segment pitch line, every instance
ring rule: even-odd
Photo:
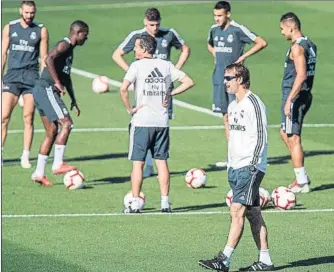
[[[152,2],[141,2],[137,3],[120,3],[98,4],[79,5],[57,6],[44,6],[38,7],[38,12],[55,12],[59,11],[88,10],[115,9],[124,8],[147,7],[152,5]],[[162,2],[154,2],[154,6],[163,6],[178,5],[199,4],[210,3],[210,1],[166,1]],[[17,13],[19,8],[3,8],[1,13]]]
[[[83,214],[85,213],[71,214],[28,214],[24,215],[16,214],[6,214],[2,215],[2,218],[10,219],[17,218],[59,218],[63,217],[67,218],[74,217],[100,217],[123,216],[131,215],[142,216],[146,216],[165,215],[165,213],[157,212],[143,212],[145,213],[137,214],[111,213],[91,213]],[[303,210],[295,209],[297,210],[291,209],[293,210],[265,210],[261,212],[270,214],[273,213],[278,213],[282,214],[287,213],[329,213],[334,212],[334,209],[314,209],[306,210],[308,209]],[[227,211],[211,211],[203,212],[197,211],[199,212],[174,212],[167,215],[172,216],[205,215],[215,215],[219,214],[226,215],[230,213]]]
[[[169,128],[172,130],[184,131],[199,130],[220,130],[224,129],[224,126],[220,125],[214,125],[210,126],[173,126]],[[129,128],[76,128],[71,131],[74,132],[79,133],[88,132],[127,132]],[[323,127],[327,128],[330,127],[334,127],[334,124],[304,124],[303,127],[306,128],[316,128]],[[19,130],[10,130],[9,129],[8,134],[22,134],[25,130],[21,130],[17,129]],[[46,131],[43,129],[36,129],[35,128],[34,133],[43,133]],[[278,128],[281,126],[279,125],[270,125],[267,127],[272,128]]]

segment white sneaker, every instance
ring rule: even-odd
[[[218,167],[227,167],[228,163],[227,161],[219,161],[221,162],[216,162],[215,166]]]
[[[297,194],[295,193],[309,193],[310,191],[309,185],[307,183],[305,184],[299,184],[295,183],[294,185],[290,187],[290,189],[293,193]]]
[[[154,170],[153,166],[147,165],[144,170],[143,174],[143,178],[147,178],[153,175],[154,174]]]
[[[31,168],[32,166],[30,162],[29,163],[29,159],[25,157],[21,157],[21,167],[27,169]]]

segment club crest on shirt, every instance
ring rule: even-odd
[[[169,45],[168,44],[167,40],[163,39],[161,43],[161,46],[165,48]]]
[[[233,34],[229,34],[227,38],[227,42],[232,43],[234,38],[233,39]]]
[[[34,40],[35,38],[36,40],[36,32],[32,32],[30,35],[30,39]]]

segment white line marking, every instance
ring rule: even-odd
[[[113,213],[96,213],[80,214],[82,213],[76,214],[25,214],[27,215],[6,214],[2,215],[2,218],[46,218],[73,217],[102,217],[119,216],[136,215],[143,216],[166,215],[166,214],[159,212],[145,212],[140,214],[133,214]],[[297,209],[295,210],[267,210],[261,211],[264,213],[315,213],[334,212],[334,209],[316,209],[306,210],[308,209],[302,210]],[[224,215],[229,214],[229,211],[206,211],[200,212],[175,212],[168,214],[172,216],[203,215],[211,215],[222,214]]]
[[[54,6],[50,6],[38,7],[38,12],[50,12],[62,11],[85,10],[90,10],[105,9],[128,8],[143,7],[147,7],[152,6],[152,2],[141,2],[137,3],[118,3],[102,4],[76,5]],[[164,2],[156,2],[155,1],[154,6],[159,6],[180,5],[196,4],[211,3],[208,1],[166,1]],[[18,9],[16,8],[3,8],[1,13],[17,13]]]
[[[209,109],[190,104],[176,99],[173,99],[173,104],[174,104],[183,108],[190,109],[199,112],[203,113],[216,117],[222,118],[222,115],[219,113],[215,113],[213,112]],[[73,73],[84,77],[93,79],[99,75],[93,73],[81,70],[76,68],[72,68],[72,70],[71,70]],[[334,124],[303,124],[303,127],[334,127]],[[115,87],[119,87],[121,86],[121,82],[115,80],[109,79],[109,83],[113,86]],[[278,128],[281,126],[279,125],[270,125],[267,127],[272,128]]]
[[[224,129],[224,126],[220,125],[214,125],[210,126],[173,126],[169,128],[172,130],[186,131],[189,130],[219,130]],[[126,128],[76,128],[71,131],[74,132],[78,132],[76,133],[87,132],[127,132],[128,128],[124,127]],[[326,128],[330,127],[334,127],[334,124],[303,124],[304,129],[305,128],[313,128],[326,127]],[[21,134],[25,131],[23,130],[16,129],[14,130],[10,130],[9,129],[8,134]],[[35,128],[34,133],[43,133],[46,131],[43,129],[36,129]],[[272,128],[278,128],[281,126],[279,125],[270,125],[267,127]]]

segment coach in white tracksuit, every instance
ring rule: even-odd
[[[233,200],[230,208],[231,222],[227,243],[223,251],[220,252],[216,258],[209,260],[202,260],[198,263],[207,268],[215,269],[221,271],[229,271],[229,266],[231,255],[241,239],[246,216],[250,223],[253,236],[259,251],[259,260],[253,264],[240,270],[241,271],[270,271],[274,269],[269,253],[267,239],[267,229],[261,214],[260,206],[259,189],[262,180],[265,174],[267,161],[267,125],[266,108],[260,98],[249,90],[250,84],[250,77],[248,69],[243,64],[231,64],[225,68],[224,83],[228,93],[235,94],[236,99],[229,104],[228,109],[228,122],[229,128],[228,151],[228,180],[233,192]]]
[[[171,62],[159,59],[153,59],[153,55],[156,51],[157,43],[153,36],[143,35],[136,40],[134,48],[137,60],[131,64],[124,78],[124,80],[120,88],[122,100],[127,110],[132,116],[130,134],[129,159],[133,161],[133,168],[131,176],[132,193],[134,198],[130,206],[124,211],[127,213],[135,213],[139,212],[139,195],[142,184],[144,162],[148,151],[150,150],[156,163],[158,169],[161,197],[161,212],[171,212],[169,201],[169,171],[167,161],[169,154],[169,134],[168,101],[171,96],[177,95],[185,91],[194,85],[193,81],[186,74],[175,67]],[[130,105],[128,94],[128,88],[132,83],[134,84],[135,100],[135,108]],[[178,87],[171,91],[170,85],[176,80],[181,83]]]

